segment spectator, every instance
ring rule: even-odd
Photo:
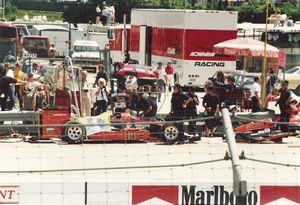
[[[39,72],[39,67],[37,63],[33,63],[32,67],[29,67],[28,71],[27,69],[27,79],[29,79],[29,75],[32,74],[32,75],[40,73]]]
[[[56,52],[55,45],[53,44],[51,44],[50,49],[49,47],[48,54],[49,58],[55,58],[55,57],[57,53]]]
[[[223,72],[222,71],[218,71],[215,83],[218,85],[224,85],[225,83],[225,76]]]
[[[39,75],[34,74],[30,73],[29,75],[28,84],[25,84],[27,85],[23,87],[24,99],[24,106],[25,110],[35,110],[42,107],[43,106],[39,103],[39,99],[37,98],[41,97],[37,94],[39,94],[38,89],[43,90],[43,84],[39,82]]]
[[[279,104],[280,112],[280,122],[287,123],[290,121],[290,112],[289,114],[287,107],[288,109],[288,103],[292,100],[291,93],[291,92],[288,87],[289,83],[286,79],[285,81],[282,82],[282,86],[280,90],[279,89],[280,95],[279,99],[276,104],[276,105]],[[280,125],[282,133],[283,132],[288,132],[288,125]]]
[[[219,97],[215,94],[214,89],[213,87],[207,87],[205,96],[204,96],[202,104],[205,109],[206,112],[208,117],[210,117],[214,116],[219,113],[220,107],[220,101]],[[210,119],[205,121],[206,133],[206,134],[208,137],[212,136],[213,127],[214,128],[217,126],[218,120],[214,119]]]
[[[160,62],[159,61],[158,66],[155,71],[158,75],[158,85],[159,89],[158,98],[158,102],[162,101],[161,100],[161,92],[164,92],[165,90],[165,85],[167,80],[167,76],[165,71],[166,70],[162,69],[162,62]]]
[[[17,83],[17,80],[11,77],[7,76],[4,76],[0,78],[0,102],[1,110],[4,111],[6,110],[7,105],[7,101],[9,89],[9,86],[13,83]]]
[[[294,25],[294,24],[293,20],[291,16],[289,16],[287,20],[287,26],[289,27],[293,27]]]
[[[254,83],[251,88],[251,106],[252,112],[260,112],[261,110],[261,98],[260,100],[261,94],[261,84],[260,84],[261,82],[260,77],[255,77],[254,79]]]
[[[105,26],[107,25],[108,21],[109,13],[107,5],[105,1],[101,4],[103,5],[102,14],[102,19],[101,17],[102,21],[102,25]]]
[[[172,90],[173,85],[174,87],[174,68],[172,67],[172,63],[170,60],[167,64],[167,68],[166,66],[165,70],[167,77],[167,84],[169,92],[173,91]]]
[[[287,16],[283,11],[280,15],[279,21],[280,19],[280,24],[282,27],[286,25],[285,24],[287,20]]]
[[[101,22],[101,10],[99,4],[98,4],[96,8],[96,24],[100,24]]]
[[[6,63],[4,64],[5,70],[5,74],[6,76],[14,78],[14,74],[11,68],[11,64],[10,63]]]
[[[274,12],[276,13],[274,14],[272,14],[269,19],[271,24],[273,24],[275,28],[278,24],[279,25],[280,14],[280,10],[278,10]]]
[[[181,86],[178,84],[177,83],[174,87],[174,93],[172,94],[171,105],[171,110],[168,117],[167,116],[167,120],[176,120],[174,121],[182,120],[185,118],[186,110],[186,106],[193,100],[184,94],[182,92]],[[178,143],[179,144],[184,144],[184,128],[183,123],[179,122],[181,123],[177,123],[177,126],[179,130]]]
[[[188,97],[192,99],[187,105],[186,110],[186,114],[187,118],[192,119],[196,118],[197,116],[197,107],[199,104],[199,100],[196,94],[195,95],[195,90],[192,86],[189,90],[188,95]],[[189,122],[189,129],[190,133],[194,134],[195,135],[197,134],[196,129],[196,122]]]
[[[95,81],[93,85],[94,86],[98,85],[99,87],[98,83],[100,78],[103,78],[106,82],[106,83],[108,86],[110,81],[108,73],[104,70],[104,65],[102,64],[101,63],[98,67],[98,73],[97,73]]]
[[[115,7],[114,3],[112,3],[109,8],[111,15],[111,23],[114,24],[115,22]]]
[[[99,88],[97,92],[96,93],[96,108],[95,115],[99,115],[107,111],[108,99],[109,94],[110,94],[106,87],[106,83],[105,79],[101,78],[100,77],[98,84],[99,84]]]
[[[271,92],[272,93],[269,93],[266,99],[266,106],[268,109],[269,105],[269,102],[276,102],[278,99],[278,90],[274,88],[273,88]]]
[[[15,85],[15,95],[17,96],[19,103],[19,108],[21,112],[23,109],[23,97],[21,91],[21,89],[22,83],[18,82]],[[25,79],[25,75],[22,71],[21,69],[21,65],[18,63],[17,62],[16,67],[14,73],[14,78],[18,81],[24,81]]]
[[[8,109],[11,110],[12,110],[15,105],[14,87],[14,85],[12,84],[10,84],[8,88],[8,93],[7,93],[9,100]],[[5,63],[5,76],[7,76],[13,78],[14,78],[14,74],[11,68],[11,64],[9,63]]]
[[[156,117],[157,110],[157,106],[155,102],[148,96],[144,96],[140,94],[134,94],[134,95],[132,99],[132,109],[136,110],[139,117],[152,118]]]
[[[275,84],[277,80],[277,78],[274,72],[274,68],[270,68],[270,72],[267,79],[266,91],[268,95],[274,88]]]
[[[82,110],[83,108],[82,113],[84,117],[91,116],[91,88],[87,80],[87,71],[82,71]]]

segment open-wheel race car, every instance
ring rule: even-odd
[[[82,117],[82,94],[80,90],[72,88],[81,87],[82,82],[81,69],[73,67],[69,61],[64,64],[46,67],[46,72],[44,76],[49,88],[49,104],[37,110],[17,111],[10,111],[0,112],[0,123],[5,125],[0,130],[0,137],[6,137],[10,135],[30,136],[31,141],[40,140],[48,140],[54,138],[58,138],[72,144],[87,141],[157,141],[161,140],[166,141],[176,141],[180,131],[175,126],[160,119],[151,120],[134,117],[128,113],[120,113],[112,115],[109,113],[104,113],[98,116]]]

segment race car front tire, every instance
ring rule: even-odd
[[[62,139],[70,144],[81,144],[86,136],[86,132],[85,128],[81,123],[73,121],[71,121],[65,124],[69,126],[66,126],[63,131],[64,135]]]

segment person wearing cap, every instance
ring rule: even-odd
[[[186,106],[193,100],[183,93],[182,94],[182,89],[180,85],[178,84],[177,83],[174,87],[174,91],[172,95],[171,104],[171,110],[169,114],[170,121],[171,120],[179,121],[182,120],[186,117]],[[183,123],[177,123],[177,126],[179,130],[178,143],[179,144],[183,144],[184,142],[184,128]]]
[[[100,78],[98,83],[99,85],[98,91],[96,93],[96,102],[95,107],[96,105],[95,115],[99,115],[107,111],[108,101],[109,94],[110,94],[106,87],[106,83],[105,79],[101,78]]]
[[[205,109],[206,112],[208,117],[210,117],[214,116],[219,113],[220,109],[220,100],[218,96],[216,95],[213,87],[207,87],[205,97],[204,95],[202,104]],[[205,120],[206,134],[208,137],[212,136],[212,132],[215,127],[217,126],[218,120],[214,119],[207,119],[209,120]]]
[[[172,67],[172,63],[170,60],[167,64],[167,67],[165,68],[165,72],[167,76],[167,86],[170,93],[172,90],[173,85],[174,87],[174,68]]]
[[[165,71],[162,67],[162,62],[159,62],[158,65],[157,69],[156,67],[155,73],[157,73],[158,77],[158,81],[157,81],[159,88],[158,98],[158,102],[162,101],[161,100],[161,92],[164,92],[165,90],[165,85],[167,80],[167,76]]]
[[[288,111],[288,104],[292,99],[291,92],[288,87],[289,83],[290,82],[286,80],[284,81],[283,81],[281,85],[282,85],[281,89],[279,90],[280,94],[280,96],[276,104],[277,105],[278,103],[280,110],[280,122],[287,123],[290,121],[290,114]],[[284,132],[288,132],[288,125],[280,125],[281,131]]]
[[[189,87],[188,97],[192,99],[187,105],[186,108],[186,116],[191,119],[193,119],[197,117],[197,106],[199,105],[199,101],[198,97],[195,93],[195,90],[192,86],[190,89]],[[191,134],[195,135],[197,134],[196,131],[196,122],[190,121],[189,124],[189,129]]]
[[[261,82],[260,77],[254,77],[254,82],[250,90],[251,92],[251,106],[252,112],[260,112],[261,110],[261,84],[260,84]]]
[[[91,91],[91,87],[87,80],[87,75],[88,75],[87,71],[82,71],[82,110],[83,108],[82,112],[83,116],[88,117],[86,116],[91,116],[91,98],[92,100]]]

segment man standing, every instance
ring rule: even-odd
[[[6,106],[7,102],[8,92],[10,84],[15,83],[24,83],[24,81],[18,81],[15,79],[11,77],[5,76],[4,76],[0,78],[0,102],[1,110],[4,111],[6,110]]]
[[[169,114],[169,115],[171,118],[171,120],[178,121],[183,120],[185,116],[186,112],[186,106],[193,100],[184,94],[182,92],[181,86],[178,84],[177,83],[174,87],[174,93],[172,94],[171,105],[171,110]],[[178,143],[179,144],[183,144],[184,142],[184,127],[182,121],[181,123],[177,123],[177,126],[179,130]]]
[[[96,99],[97,97],[96,103],[96,107],[95,114],[96,116],[107,111],[108,102],[108,98],[110,94],[106,87],[106,83],[105,79],[101,78],[100,77],[98,84],[99,84],[99,88],[97,92],[96,93]]]
[[[167,64],[167,68],[166,66],[165,70],[167,77],[167,84],[169,92],[173,91],[172,90],[173,85],[174,87],[174,68],[172,67],[172,63],[170,60]]]
[[[100,24],[101,20],[101,10],[99,4],[98,4],[96,8],[96,24]]]
[[[277,78],[275,74],[274,73],[274,68],[270,68],[270,74],[269,72],[266,88],[266,89],[267,94],[266,92],[267,96],[274,88]]]
[[[51,44],[50,49],[49,47],[48,54],[49,58],[55,58],[56,54],[56,52],[55,45],[53,44]]]
[[[192,99],[189,104],[187,104],[186,110],[186,114],[189,119],[193,119],[197,117],[197,107],[199,104],[199,100],[197,96],[193,87],[189,88],[188,97]],[[196,122],[192,121],[190,122],[189,123],[189,129],[191,134],[195,135],[197,134],[196,131]]]
[[[15,85],[15,95],[17,96],[19,103],[19,110],[22,111],[23,109],[23,97],[21,93],[21,89],[22,83],[18,82]],[[18,81],[24,81],[25,79],[25,75],[22,71],[21,69],[21,65],[18,63],[17,62],[16,67],[14,73],[14,78]]]
[[[164,92],[165,90],[165,84],[167,80],[167,76],[165,71],[166,70],[162,69],[162,62],[160,62],[159,61],[158,66],[155,71],[157,73],[158,77],[158,83],[159,89],[158,98],[158,102],[162,101],[161,100],[161,92]]]
[[[93,85],[94,86],[98,85],[99,87],[98,83],[100,78],[103,78],[106,82],[107,88],[109,85],[109,83],[110,81],[108,73],[104,70],[104,65],[102,64],[101,63],[98,67],[98,73],[97,73],[95,81]]]
[[[205,109],[206,113],[207,111],[207,116],[210,117],[214,116],[219,113],[220,109],[220,100],[218,96],[216,94],[213,87],[212,88],[211,86],[206,88],[206,94],[203,98],[202,104]],[[218,124],[218,120],[216,119],[207,119],[209,120],[205,120],[206,134],[209,137],[213,135],[213,130]]]
[[[290,114],[287,109],[288,108],[288,104],[291,100],[292,99],[291,94],[291,92],[288,87],[289,83],[286,79],[285,81],[282,82],[282,86],[280,90],[280,97],[276,104],[276,105],[279,104],[280,112],[281,112],[280,117],[280,122],[287,123],[289,122],[290,118]],[[281,125],[281,131],[284,132],[288,132],[288,125]]]
[[[255,77],[254,80],[254,84],[252,85],[251,92],[251,106],[252,112],[260,112],[261,110],[261,99],[260,101],[261,93],[261,86],[260,84],[261,82],[259,77]]]
[[[15,85],[10,84],[8,87],[7,95],[9,95],[6,97],[9,97],[9,102],[8,109],[11,110],[12,110],[15,105],[14,87],[14,86]],[[5,72],[6,70],[5,76],[9,77],[14,78],[14,72],[12,71],[10,63],[5,63]],[[7,102],[7,99],[6,100]]]
[[[86,116],[91,116],[91,88],[87,80],[87,71],[83,71],[82,74],[82,108],[83,108],[82,112],[83,116],[88,117]]]
[[[107,25],[108,21],[109,13],[107,5],[105,1],[101,4],[103,5],[102,14],[102,19],[101,17],[102,21],[102,25],[105,26]]]

